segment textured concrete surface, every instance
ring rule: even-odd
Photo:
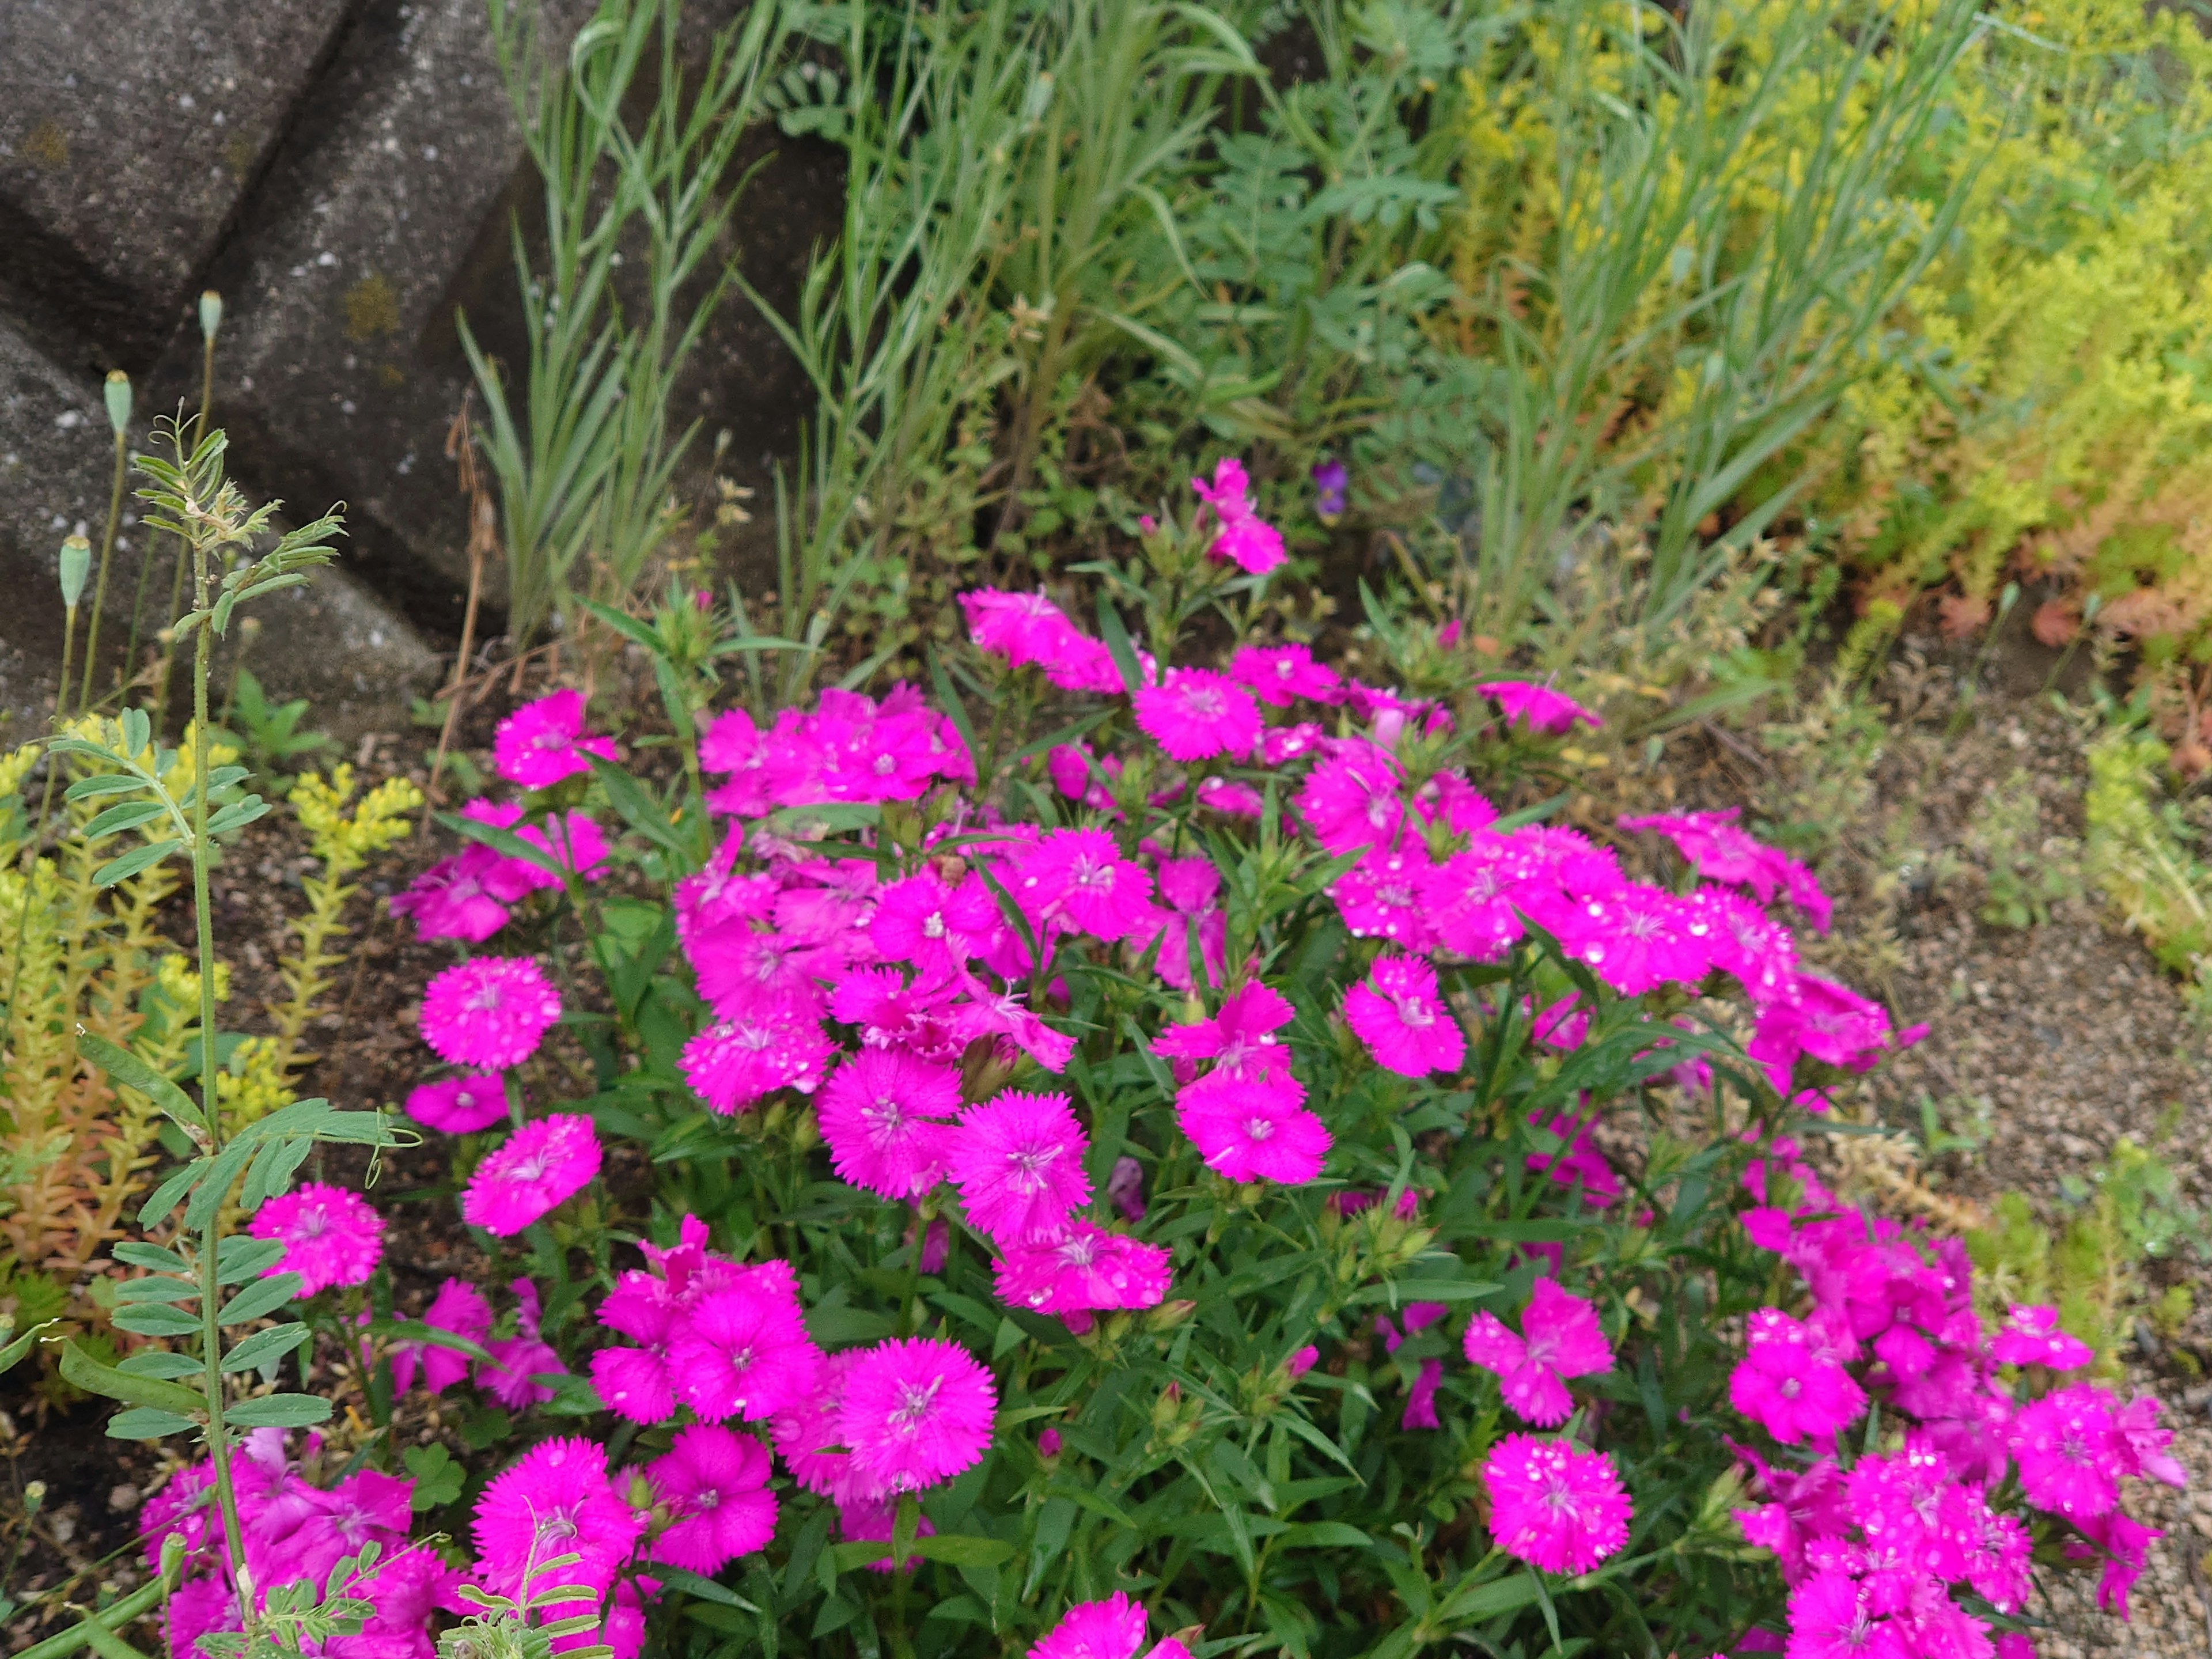
[[[0,574],[26,580],[35,602],[0,617],[0,703],[24,712],[45,707],[59,614],[46,604],[59,537],[82,520],[96,541],[106,504],[109,441],[98,388],[106,369],[129,370],[137,390],[133,443],[148,443],[152,418],[198,406],[200,355],[195,300],[204,287],[223,294],[213,416],[232,435],[233,472],[258,495],[306,514],[346,503],[348,588],[313,624],[347,641],[329,676],[362,718],[397,726],[424,652],[452,648],[465,603],[465,514],[443,444],[471,381],[453,321],[460,309],[495,358],[519,365],[524,348],[509,225],[531,221],[539,196],[491,51],[484,0],[0,0]],[[680,495],[705,514],[715,438],[728,434],[719,470],[765,494],[772,466],[793,456],[808,398],[795,364],[747,300],[732,292],[701,344],[672,412],[702,425]],[[784,139],[769,129],[749,137],[736,172],[766,156],[732,222],[725,252],[772,301],[788,310],[811,253],[837,233],[844,158],[826,144]],[[595,0],[543,0],[549,39],[562,46]],[[701,40],[742,0],[691,0],[686,23]],[[379,656],[387,659],[381,717],[373,714]],[[312,649],[276,675],[312,673]],[[112,581],[135,579],[131,546]]]

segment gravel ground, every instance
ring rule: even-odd
[[[2062,866],[2082,831],[2083,723],[2038,697],[1990,702],[1957,732],[1944,676],[1905,664],[1882,755],[1826,873],[1840,892],[1836,933],[1808,951],[1865,989],[1878,984],[1902,1023],[1928,1022],[1929,1037],[1869,1079],[1869,1103],[1891,1127],[1918,1130],[1923,1095],[1986,1137],[1977,1152],[1945,1157],[1930,1173],[1943,1194],[1983,1206],[2008,1190],[2028,1194],[2046,1222],[2063,1218],[2061,1176],[2087,1175],[2124,1135],[2155,1150],[2174,1170],[2185,1202],[2212,1209],[2212,1045],[2191,1023],[2177,984],[2092,896],[2058,900],[2042,926],[1997,927],[1978,918],[1987,884],[1955,855],[1986,850],[1989,825],[2002,803],[2032,793],[2038,812],[2032,848],[2039,865]],[[2142,1325],[2124,1388],[2162,1398],[2177,1454],[2194,1476],[2188,1492],[2134,1482],[2125,1506],[2136,1519],[2162,1528],[2124,1624],[2093,1607],[2094,1574],[2054,1583],[2037,1650],[2047,1659],[2106,1654],[2199,1659],[2212,1654],[2212,1591],[2206,1558],[2212,1534],[2212,1280],[2202,1259],[2185,1255],[2148,1270],[2154,1285],[2191,1282],[2199,1304],[2188,1325],[2161,1340]],[[1753,793],[1787,785],[1786,766],[1761,779],[1747,765],[1738,781]]]

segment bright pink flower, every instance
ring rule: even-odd
[[[451,1134],[475,1133],[507,1116],[507,1107],[497,1073],[471,1071],[446,1079],[418,1085],[410,1093],[405,1104],[406,1115],[416,1123]]]
[[[1217,1017],[1188,1024],[1163,1027],[1152,1043],[1157,1054],[1185,1060],[1213,1060],[1217,1073],[1257,1079],[1289,1074],[1289,1050],[1273,1035],[1291,1021],[1294,1010],[1279,993],[1255,979],[1225,999]]]
[[[1210,777],[1201,781],[1194,793],[1197,805],[1208,810],[1231,817],[1258,817],[1265,811],[1265,797],[1250,784]]]
[[[2154,1396],[2143,1395],[2132,1401],[2115,1415],[2115,1425],[2127,1445],[2131,1473],[2179,1489],[2187,1486],[2188,1470],[2167,1452],[2173,1435],[2157,1425],[2162,1402]]]
[[[557,691],[520,708],[501,722],[495,734],[495,769],[501,778],[526,788],[542,788],[589,769],[586,754],[613,761],[617,754],[611,738],[585,736],[585,702],[582,692],[572,689]]]
[[[1554,1427],[1568,1420],[1573,1403],[1563,1379],[1609,1371],[1614,1358],[1591,1305],[1546,1278],[1537,1279],[1522,1316],[1522,1334],[1516,1336],[1489,1311],[1478,1312],[1464,1335],[1463,1346],[1468,1360],[1498,1374],[1505,1404],[1525,1420],[1542,1427]]]
[[[918,1197],[942,1179],[952,1133],[947,1121],[961,1105],[960,1074],[951,1067],[934,1065],[898,1050],[866,1048],[829,1074],[817,1104],[819,1125],[839,1176],[854,1185],[892,1200]]]
[[[478,1571],[496,1593],[515,1595],[562,1584],[580,1584],[604,1593],[626,1563],[646,1519],[619,1497],[607,1477],[605,1449],[580,1437],[543,1441],[486,1486],[474,1508]],[[571,1554],[580,1558],[574,1564],[548,1571],[545,1563]]]
[[[577,1115],[557,1115],[526,1124],[477,1165],[463,1194],[461,1206],[464,1220],[503,1237],[518,1234],[597,1177],[603,1158],[591,1119]]]
[[[462,810],[465,817],[512,830],[519,839],[550,858],[558,868],[594,881],[605,876],[609,847],[598,825],[581,811],[549,816],[544,825],[521,823],[525,811],[520,804],[496,805],[481,797],[466,804]],[[521,858],[510,857],[485,848],[497,861],[490,877],[494,895],[510,904],[531,890],[558,890],[563,884],[562,874]]]
[[[1012,665],[1048,661],[1060,653],[1067,638],[1078,632],[1067,617],[1042,592],[1018,593],[977,588],[957,596],[968,620],[971,635],[978,647],[1006,656]]]
[[[1865,1395],[1840,1364],[1802,1323],[1773,1308],[1758,1310],[1750,1318],[1748,1351],[1730,1376],[1730,1401],[1739,1412],[1761,1424],[1778,1440],[1790,1445],[1804,1439],[1824,1440],[1858,1419],[1865,1408]]]
[[[541,1378],[570,1374],[555,1349],[533,1333],[512,1338],[487,1340],[483,1344],[490,1361],[477,1364],[475,1386],[512,1411],[554,1400],[556,1389]]]
[[[1139,729],[1154,738],[1172,759],[1188,763],[1225,754],[1238,757],[1248,756],[1261,738],[1261,725],[1251,694],[1223,675],[1198,669],[1169,670],[1163,684],[1140,688],[1134,696],[1135,720]]]
[[[1304,1089],[1286,1073],[1245,1078],[1224,1070],[1181,1090],[1175,1103],[1178,1124],[1200,1152],[1208,1168],[1234,1182],[1264,1180],[1288,1185],[1304,1184],[1319,1176],[1332,1139],[1321,1119],[1304,1108]]]
[[[784,1086],[811,1094],[820,1079],[823,1062],[834,1047],[823,1034],[818,1018],[788,1004],[776,1004],[743,1017],[720,1020],[702,1030],[686,1043],[679,1061],[687,1082],[709,1109],[726,1115],[745,1109],[765,1094]]]
[[[646,1467],[656,1498],[669,1512],[672,1520],[653,1542],[652,1559],[703,1574],[713,1574],[733,1559],[763,1548],[774,1534],[778,1504],[768,1485],[773,1467],[769,1452],[757,1439],[713,1425],[694,1425],[678,1431],[669,1452]]]
[[[1922,1651],[1951,1653],[1954,1649],[1923,1650],[1911,1639],[1909,1627],[1899,1620],[1881,1616],[1875,1611],[1863,1586],[1844,1570],[1830,1569],[1807,1578],[1791,1592],[1789,1605],[1791,1629],[1788,1651],[1790,1659],[1917,1659]]]
[[[1508,1436],[1492,1449],[1482,1474],[1492,1501],[1491,1529],[1498,1547],[1547,1572],[1585,1573],[1626,1544],[1632,1508],[1608,1455],[1579,1448],[1570,1441],[1519,1434]]]
[[[1683,900],[1686,928],[1703,939],[1708,947],[1711,965],[1739,979],[1754,1006],[1762,1007],[1792,994],[1798,974],[1794,943],[1789,931],[1753,904],[1717,889],[1701,888]]]
[[[793,1478],[805,1489],[842,1504],[858,1498],[880,1498],[880,1491],[855,1474],[837,1423],[845,1376],[864,1352],[855,1347],[825,1358],[811,1388],[771,1414],[768,1420],[770,1437]]]
[[[1109,648],[1102,641],[1070,628],[1052,653],[1039,659],[1046,680],[1065,690],[1118,695],[1127,690],[1119,667]],[[1152,679],[1150,658],[1144,653],[1138,653],[1140,684]]]
[[[262,1276],[289,1272],[301,1275],[301,1296],[311,1296],[325,1288],[364,1284],[382,1256],[383,1222],[368,1201],[358,1194],[328,1183],[311,1182],[293,1192],[265,1200],[246,1229],[257,1239],[282,1241],[284,1253]]]
[[[1422,896],[1436,869],[1418,842],[1394,848],[1371,847],[1359,863],[1339,877],[1330,890],[1349,931],[1357,938],[1381,937],[1414,952],[1426,951],[1436,943]]]
[[[1138,929],[1149,913],[1152,878],[1141,866],[1123,860],[1111,836],[1100,830],[1058,829],[1016,855],[1010,888],[1026,914],[1037,921],[1059,921],[1105,941],[1119,940]]]
[[[1318,1348],[1309,1344],[1294,1352],[1284,1363],[1283,1368],[1287,1377],[1294,1382],[1315,1366],[1319,1358]]]
[[[1401,1075],[1420,1078],[1432,1071],[1456,1069],[1464,1055],[1464,1036],[1457,1018],[1441,999],[1434,970],[1417,957],[1389,954],[1375,962],[1367,979],[1346,992],[1344,1016],[1379,1066]]]
[[[700,994],[721,1020],[802,1020],[819,1016],[821,996],[817,980],[837,970],[845,962],[842,951],[803,944],[788,927],[769,932],[739,925],[696,929],[685,948],[695,969]]]
[[[958,1344],[925,1338],[887,1340],[863,1352],[845,1374],[837,1420],[842,1441],[849,1449],[855,1471],[885,1492],[915,1492],[954,1477],[979,1462],[991,1443],[998,1395],[990,1372]]]
[[[1773,1000],[1762,1009],[1746,1052],[1753,1060],[1784,1076],[1801,1052],[1837,1066],[1857,1066],[1877,1056],[1889,1031],[1888,1016],[1879,1006],[1838,984],[1802,973],[1793,980],[1790,994]]]
[[[405,890],[389,900],[392,915],[412,918],[419,938],[428,939],[452,938],[478,944],[497,933],[508,920],[507,903],[495,892],[497,873],[505,861],[489,848],[473,844],[457,855],[436,862],[416,876]]]
[[[2087,1365],[2095,1358],[2093,1348],[2057,1328],[2058,1312],[2054,1307],[2014,1304],[2005,1322],[1990,1346],[1990,1358],[2002,1364],[2039,1364],[2063,1371]]]
[[[1088,1140],[1063,1094],[1038,1095],[1009,1091],[963,1111],[950,1147],[949,1170],[970,1223],[1005,1247],[1051,1236],[1060,1229],[1072,1210],[1089,1200],[1091,1188],[1083,1161]]]
[[[1579,721],[1595,730],[1602,726],[1601,719],[1569,697],[1546,686],[1523,682],[1504,680],[1479,684],[1474,688],[1496,702],[1510,723],[1522,723],[1534,731],[1553,735],[1565,735]]]
[[[1565,953],[1589,966],[1596,976],[1624,995],[1638,995],[1663,983],[1695,985],[1710,968],[1712,952],[1703,934],[1709,927],[1701,913],[1663,890],[1632,883],[1613,893],[1582,901],[1557,916],[1553,931]]]
[[[702,1295],[669,1346],[670,1364],[679,1398],[705,1420],[720,1420],[737,1415],[752,1422],[786,1409],[814,1386],[824,1360],[805,1330],[793,1275],[787,1263],[774,1259],[744,1270],[735,1282]]]
[[[545,1031],[559,1019],[562,1007],[559,995],[533,959],[524,957],[477,957],[440,971],[428,984],[419,1015],[422,1036],[435,1053],[451,1064],[496,1070],[519,1065],[537,1051]]]
[[[1217,463],[1212,484],[1194,477],[1192,489],[1212,507],[1219,527],[1208,549],[1210,558],[1234,562],[1249,574],[1262,574],[1279,566],[1286,557],[1280,533],[1260,519],[1249,496],[1249,479],[1242,463],[1224,457]]]
[[[2118,1500],[2118,1482],[2130,1461],[2127,1445],[2112,1417],[2112,1397],[2101,1389],[2079,1383],[2051,1394],[2022,1409],[2013,1421],[2013,1449],[2025,1496],[2035,1506],[2080,1522],[2111,1512]]]
[[[886,886],[878,894],[867,935],[884,961],[909,963],[926,972],[965,964],[1004,921],[990,891],[978,877],[970,874],[956,887],[949,886],[933,872],[925,872]]]
[[[1363,847],[1390,844],[1405,815],[1398,793],[1403,777],[1396,763],[1386,751],[1356,738],[1334,744],[1332,757],[1314,769],[1296,798],[1296,806],[1322,848],[1334,857]]]
[[[1243,647],[1235,653],[1229,670],[1229,678],[1249,689],[1261,702],[1273,707],[1287,707],[1297,697],[1329,704],[1342,701],[1344,683],[1335,670],[1316,661],[1307,646],[1292,644],[1274,647]]]
[[[1441,1382],[1443,1370],[1441,1360],[1431,1358],[1422,1361],[1417,1379],[1409,1389],[1407,1401],[1401,1415],[1401,1428],[1404,1430],[1434,1430],[1441,1425],[1434,1401]]]
[[[1291,726],[1267,728],[1262,738],[1259,756],[1263,764],[1271,769],[1279,769],[1295,759],[1316,752],[1327,739],[1322,727],[1310,721]]]
[[[1146,1616],[1142,1604],[1117,1591],[1107,1599],[1073,1605],[1054,1629],[1029,1649],[1024,1659],[1135,1659],[1146,1635]]]
[[[1157,1306],[1166,1296],[1170,1277],[1170,1252],[1073,1218],[1059,1237],[1009,1245],[995,1272],[996,1291],[1002,1300],[1041,1314],[1146,1309]]]
[[[2084,1534],[2108,1557],[2094,1594],[2097,1607],[2128,1621],[2128,1594],[2144,1568],[2149,1543],[2165,1535],[2163,1532],[2136,1522],[2118,1510],[2079,1523]]]
[[[428,1327],[481,1345],[491,1328],[492,1314],[488,1302],[474,1286],[456,1277],[447,1277],[422,1317]],[[392,1357],[395,1394],[407,1392],[419,1363],[425,1390],[436,1394],[466,1376],[471,1360],[464,1352],[428,1343],[397,1345]]]

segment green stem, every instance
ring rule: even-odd
[[[195,625],[193,830],[191,851],[199,981],[202,1104],[210,1133],[205,1154],[211,1161],[222,1149],[217,1080],[215,999],[216,969],[209,875],[208,815],[210,737],[208,700],[211,633],[210,619],[203,614]],[[209,1210],[200,1243],[200,1297],[204,1376],[203,1387],[209,1413],[206,1437],[218,1503],[227,1536],[234,1542],[245,1538],[230,1471],[228,1429],[223,1418],[225,1391],[222,1366],[218,1259],[223,1194],[216,1194]],[[204,613],[210,604],[208,554],[204,544],[192,546],[195,579],[195,611]],[[241,1582],[236,1585],[243,1625],[251,1629],[255,1614],[251,1590]]]
[[[115,454],[109,508],[101,546],[83,668],[83,680],[79,699],[80,711],[90,708],[90,694],[97,659],[97,644],[108,580],[111,558],[118,532],[121,501],[127,468],[126,435],[123,431],[115,433]]]

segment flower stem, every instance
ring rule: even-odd
[[[78,707],[81,712],[90,708],[90,696],[97,659],[97,645],[108,580],[111,559],[118,532],[121,503],[128,463],[125,431],[115,432],[115,450],[110,502],[99,560],[93,605],[90,615]]]
[[[211,639],[210,619],[204,613],[196,625],[193,679],[195,722],[193,734],[193,834],[190,848],[199,981],[202,1104],[210,1137],[204,1155],[213,1160],[222,1148],[218,1102],[215,1000],[216,961],[213,941],[207,831],[210,741],[208,699]],[[201,1235],[199,1268],[204,1395],[209,1415],[206,1440],[222,1521],[241,1569],[244,1562],[244,1534],[231,1474],[228,1429],[223,1418],[225,1391],[222,1366],[219,1255],[224,1194],[214,1194]],[[196,611],[205,613],[209,605],[209,553],[204,542],[192,545]],[[243,1626],[251,1630],[256,1614],[246,1583],[235,1583]]]

